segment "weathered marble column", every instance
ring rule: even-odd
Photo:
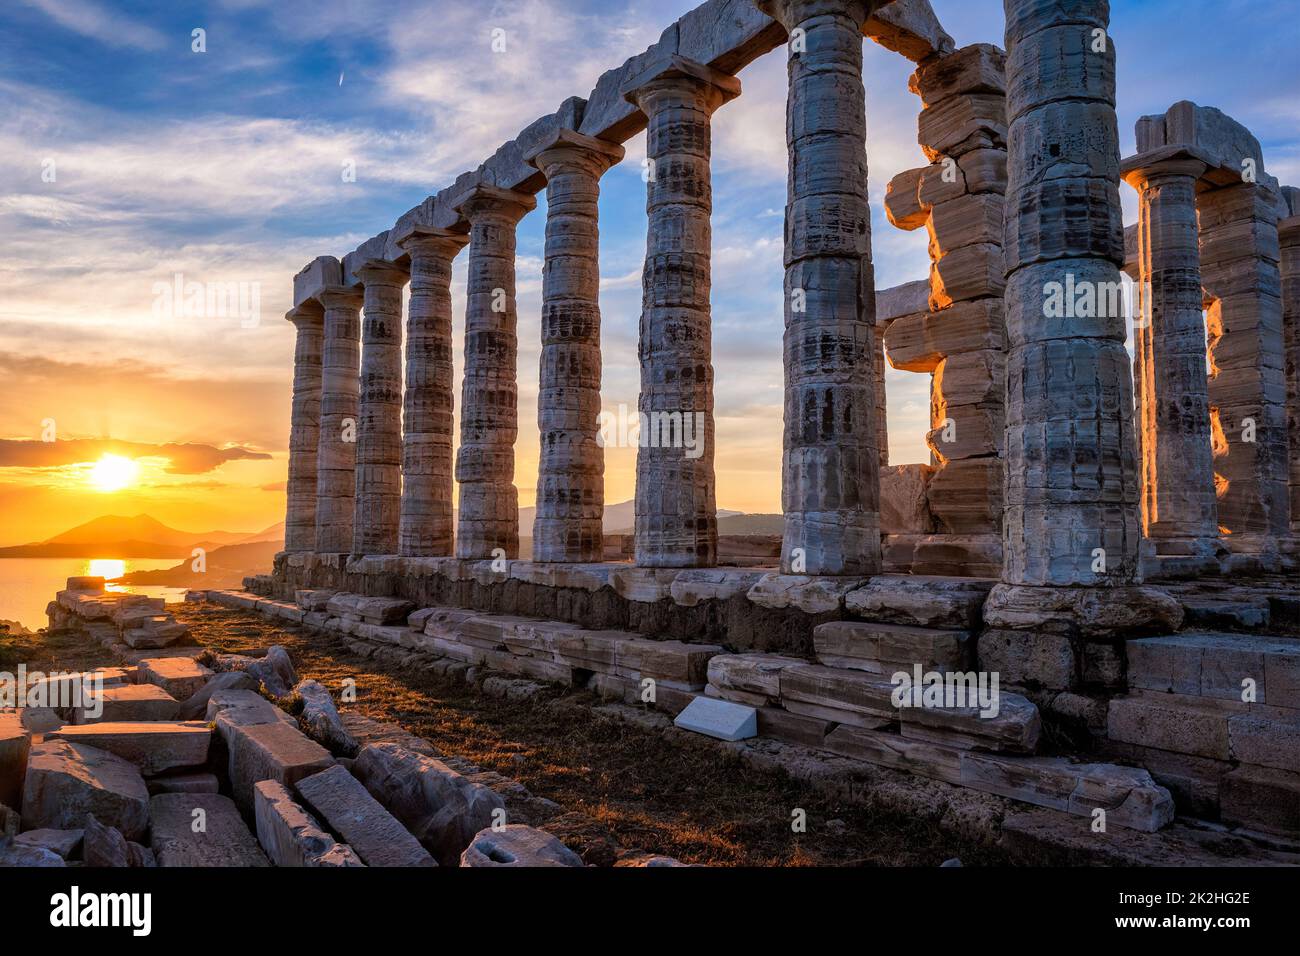
[[[789,156],[788,197],[785,219],[785,399],[782,488],[784,523],[782,567],[788,573],[869,575],[881,570],[877,382],[884,370],[876,356],[874,291],[867,182],[865,91],[862,79],[863,23],[881,3],[870,0],[759,0],[758,6],[783,24],[793,38],[788,53],[787,143]]]
[[[1218,523],[1215,490],[1196,204],[1196,181],[1207,170],[1207,164],[1175,146],[1132,157],[1123,163],[1124,178],[1139,192],[1138,255],[1140,272],[1137,287],[1140,314],[1135,322],[1136,362],[1134,377],[1137,389],[1142,482],[1142,516],[1146,534],[1156,541],[1157,552],[1175,557],[1210,557],[1218,548]]]
[[[356,504],[354,516],[352,553],[360,555],[397,555],[401,499],[402,436],[401,431],[402,383],[402,292],[407,280],[406,272],[383,260],[370,260],[354,270],[363,285],[362,349],[356,456]]]
[[[690,567],[714,565],[718,556],[715,494],[713,368],[711,362],[711,115],[725,102],[740,94],[740,82],[734,77],[674,55],[654,63],[626,83],[621,92],[648,117],[647,147],[648,213],[647,255],[643,275],[643,307],[639,333],[641,438],[637,458],[635,521],[635,563],[643,567]]]
[[[1293,187],[1283,187],[1284,200],[1291,215],[1278,222],[1281,258],[1280,263],[1285,336],[1289,446],[1290,527],[1293,536],[1300,535],[1300,190]]]
[[[995,627],[1036,628],[1057,617],[1098,630],[1147,625],[1172,626],[1182,619],[1178,603],[1156,590],[1127,587],[1140,578],[1141,529],[1131,366],[1125,346],[1126,318],[1119,268],[1124,262],[1117,119],[1115,113],[1115,46],[1107,32],[1110,5],[1104,0],[1046,3],[1041,0],[1005,0],[1007,53],[1008,181],[1005,206],[1006,328],[1008,339],[1003,583],[994,589],[985,607],[985,621]]]
[[[507,558],[516,559],[519,551],[518,496],[514,483],[514,446],[518,431],[517,346],[517,316],[515,298],[516,225],[537,203],[531,195],[480,184],[459,204],[458,211],[471,225],[461,416],[461,439],[454,472],[461,488],[455,550],[456,558],[490,560],[499,549]]]
[[[533,560],[541,562],[600,562],[603,552],[604,454],[598,441],[602,360],[600,338],[598,201],[600,176],[624,157],[623,147],[562,128],[526,158],[546,175],[547,185],[547,214],[541,326],[542,340],[538,402],[540,453],[533,538]]]
[[[323,311],[318,303],[309,300],[287,313],[286,317],[296,328],[290,439],[286,496],[285,550],[290,552],[313,551],[316,545],[317,452],[319,440],[322,383]]]
[[[358,404],[360,363],[360,312],[363,300],[360,290],[340,286],[324,289],[318,297],[324,309],[324,331],[319,443],[317,462],[316,551],[320,553],[347,553],[351,552],[355,499],[356,421]]]
[[[402,418],[402,483],[399,528],[399,554],[406,556],[451,556],[454,543],[453,484],[454,408],[451,278],[453,260],[470,239],[467,235],[429,227],[417,227],[398,244],[409,253],[411,286],[406,329],[406,368]]]

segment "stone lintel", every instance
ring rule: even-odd
[[[332,256],[321,256],[314,259],[300,270],[294,277],[294,306],[301,305],[317,297],[322,289],[329,286],[342,284],[342,272],[340,260]]]
[[[388,230],[364,241],[354,250],[343,257],[342,262],[342,284],[352,286],[361,285],[361,281],[356,275],[356,269],[363,264],[371,260],[384,260],[388,242]]]
[[[621,87],[620,94],[629,102],[637,105],[639,96],[644,88],[661,81],[674,79],[691,80],[713,87],[721,94],[723,104],[739,96],[741,92],[741,84],[738,78],[676,54],[672,54],[649,62],[640,72],[628,78]]]
[[[1213,155],[1195,146],[1187,145],[1169,145],[1159,147],[1125,158],[1121,163],[1121,177],[1136,189],[1146,180],[1153,176],[1162,174],[1187,175],[1198,179],[1216,164]],[[1235,175],[1240,179],[1240,170]]]
[[[525,161],[538,168],[543,169],[539,159],[544,153],[560,149],[566,149],[588,153],[603,161],[605,170],[623,160],[626,151],[622,146],[565,128],[558,128],[542,139],[524,155]]]
[[[537,202],[535,196],[522,192],[506,189],[481,182],[476,184],[455,199],[454,208],[462,217],[469,218],[466,207],[473,203],[489,201],[509,206],[513,205],[519,207],[519,218],[536,208]]]

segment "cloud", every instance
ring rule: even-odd
[[[163,34],[154,28],[124,16],[120,11],[110,11],[90,0],[20,0],[29,6],[41,11],[62,27],[110,46],[154,50],[163,48],[168,43]]]
[[[166,458],[169,464],[165,471],[171,474],[195,475],[210,472],[231,460],[270,460],[272,455],[239,447],[218,448],[210,445],[191,443],[168,443],[159,445],[106,439],[74,439],[49,442],[19,439],[0,439],[0,467],[29,468],[50,468],[96,461],[105,453],[132,458]]]

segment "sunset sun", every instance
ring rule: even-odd
[[[139,474],[139,465],[133,460],[111,454],[105,454],[93,465],[88,477],[90,484],[99,492],[115,492],[130,486]]]

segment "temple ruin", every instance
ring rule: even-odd
[[[247,594],[209,593],[415,660],[451,657],[481,669],[567,684],[677,714],[701,696],[755,709],[759,735],[1093,819],[1102,808],[1113,826],[1156,832],[1180,814],[1251,831],[1300,835],[1300,640],[1300,592],[1295,577],[1300,519],[1300,190],[1278,185],[1252,133],[1219,110],[1182,101],[1137,123],[1137,155],[1121,158],[1107,0],[1006,0],[1005,46],[956,47],[924,0],[707,0],[633,57],[353,251],[316,258],[294,277],[295,356],[285,552]],[[711,117],[739,95],[745,66],[765,55],[788,57],[782,542],[720,541],[716,519],[710,301]],[[641,413],[700,413],[705,453],[692,459],[670,444],[639,448],[632,548],[603,535],[598,197],[601,179],[643,129],[651,168],[640,337]],[[893,226],[929,233],[929,280],[875,289],[868,190],[864,38],[913,62],[924,165],[892,178],[884,207]],[[513,447],[519,430],[514,230],[547,196],[538,416],[541,448],[531,555],[522,555]],[[931,376],[931,462],[887,464],[884,364]],[[953,706],[901,708],[891,700],[891,674],[923,670],[998,674],[1003,692],[996,718]],[[469,262],[464,343],[452,343],[451,263],[465,249]],[[1135,189],[1139,221],[1125,232],[1120,189]],[[451,363],[455,347],[465,352],[458,407]],[[1134,279],[1131,356],[1124,271]]]

